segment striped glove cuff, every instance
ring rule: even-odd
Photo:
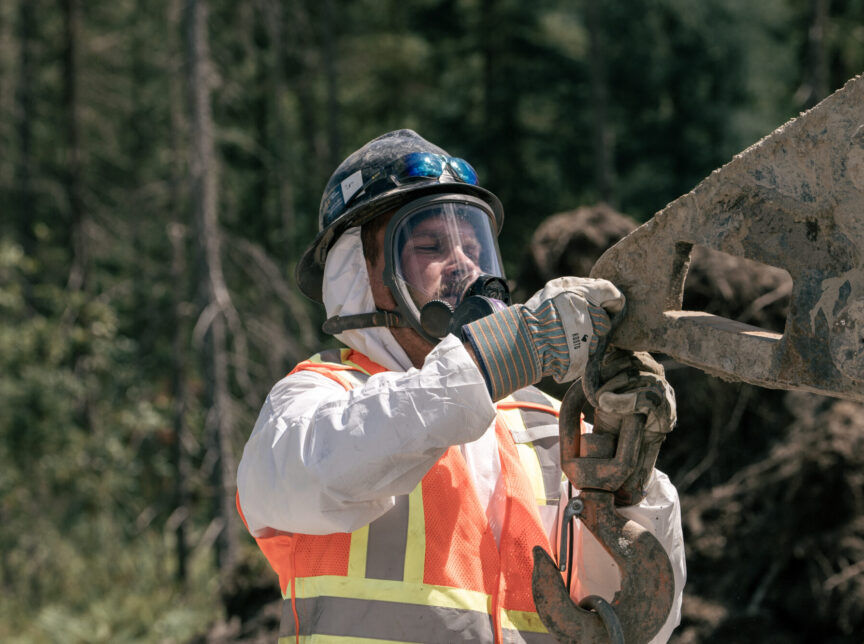
[[[541,354],[542,376],[554,376],[559,381],[568,370],[570,362],[567,337],[555,306],[552,300],[546,300],[541,306],[532,311],[526,307],[522,307],[521,314],[533,338],[534,344],[537,350]]]
[[[492,399],[498,400],[521,388],[536,383],[544,376],[553,376],[557,382],[571,380],[581,374],[587,355],[577,361],[577,352],[585,352],[580,347],[588,347],[588,356],[594,353],[598,345],[599,336],[605,335],[611,326],[607,314],[601,307],[586,302],[590,326],[563,323],[553,300],[545,300],[535,310],[519,305],[510,307],[464,326],[462,330],[463,337],[469,341],[477,357]],[[568,328],[574,337],[568,339]],[[574,348],[569,347],[567,342],[573,342]]]
[[[543,375],[542,363],[530,331],[523,315],[524,306],[513,306],[463,326],[462,331],[463,337],[469,341],[480,364],[492,400],[497,401],[517,390],[539,381]]]

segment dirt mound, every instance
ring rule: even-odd
[[[670,475],[680,491],[687,550],[688,578],[682,623],[672,639],[678,642],[858,642],[864,629],[864,405],[805,393],[763,389],[741,383],[727,383],[662,357],[679,402],[679,424],[666,442],[657,465]],[[685,286],[684,309],[703,310],[781,333],[788,310],[792,281],[785,271],[696,247]],[[530,294],[557,275],[588,275],[593,264],[606,248],[635,228],[637,222],[602,205],[554,215],[540,224],[518,278],[517,294]],[[542,386],[560,396],[565,388],[545,380]]]
[[[549,280],[564,275],[587,276],[592,266],[605,250],[637,227],[637,223],[631,218],[621,214],[604,204],[590,207],[582,207],[577,210],[556,214],[544,219],[533,235],[518,277],[516,301],[523,301]]]
[[[700,633],[704,641],[740,627],[753,635],[752,641],[765,641],[782,632],[786,641],[852,641],[853,634],[864,632],[864,465],[864,409],[857,403],[830,400],[807,394],[788,393],[785,401],[794,419],[782,435],[778,434],[763,457],[735,471],[724,482],[689,493],[683,499],[683,519],[688,539],[690,578],[688,593],[726,610],[720,619],[709,619],[697,609],[686,614],[689,623],[682,631]]]

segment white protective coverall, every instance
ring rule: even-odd
[[[450,445],[459,445],[470,470],[479,499],[484,503],[493,533],[499,539],[504,495],[495,493],[501,466],[494,429],[495,408],[481,373],[461,342],[451,334],[431,351],[420,369],[413,368],[408,357],[386,327],[347,330],[336,339],[392,371],[371,376],[364,386],[347,391],[332,379],[310,371],[302,371],[279,380],[268,395],[245,449],[238,469],[238,496],[250,533],[262,538],[276,531],[316,534],[353,531],[377,519],[395,505],[396,496],[410,493]],[[666,475],[656,469],[649,483],[647,497],[638,505],[620,509],[621,513],[653,532],[671,558],[675,582],[675,601],[667,621],[653,641],[665,642],[680,621],[682,592],[686,576],[678,494]],[[375,311],[358,227],[343,234],[328,254],[324,275],[323,298],[328,317]],[[598,542],[576,521],[573,598],[597,593],[610,601],[620,584],[616,565]],[[549,521],[550,544],[558,545],[557,520]],[[563,493],[559,517],[568,497]]]

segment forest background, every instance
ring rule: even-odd
[[[242,447],[269,387],[298,361],[333,342],[319,332],[323,311],[300,295],[291,277],[299,254],[316,231],[319,197],[330,173],[349,152],[385,131],[408,126],[475,165],[483,183],[501,197],[507,214],[501,245],[508,271],[516,276],[531,233],[546,215],[602,201],[642,222],[737,153],[864,70],[864,0],[661,0],[593,2],[569,0],[251,0],[243,3],[220,0],[3,0],[0,4],[0,551],[0,640],[7,642],[182,642],[205,639],[232,614],[229,598],[252,577],[278,586],[234,510],[234,474]]]

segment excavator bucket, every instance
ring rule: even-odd
[[[590,276],[607,278],[626,294],[628,309],[610,339],[614,346],[663,353],[720,378],[773,388],[802,390],[864,402],[864,76],[857,76],[837,92],[749,148],[702,181],[695,189],[670,204],[610,249],[596,262]],[[682,310],[684,287],[692,250],[696,245],[787,270],[793,281],[789,312],[782,335],[700,311]]]
[[[864,402],[864,76],[858,76],[812,109],[778,129],[711,174],[692,191],[674,201],[600,257],[590,275],[613,281],[627,296],[626,308],[612,329],[610,342],[620,348],[663,353],[712,375],[771,388],[804,390]],[[643,533],[644,547],[639,556],[614,558],[622,573],[622,589],[603,610],[588,610],[572,602],[554,563],[542,549],[536,549],[532,588],[538,612],[547,628],[560,641],[640,641],[649,639],[663,623],[672,600],[672,574],[663,549]],[[694,245],[787,270],[793,281],[789,311],[782,335],[702,311],[683,310],[684,285]],[[613,508],[612,492],[622,475],[617,451],[627,453],[619,443],[614,459],[599,460],[575,444],[573,405],[580,393],[571,388],[561,406],[562,468],[574,486],[582,488],[579,518],[614,557],[616,545],[636,543]],[[608,479],[610,467],[618,478]],[[639,584],[659,584],[649,589]]]

